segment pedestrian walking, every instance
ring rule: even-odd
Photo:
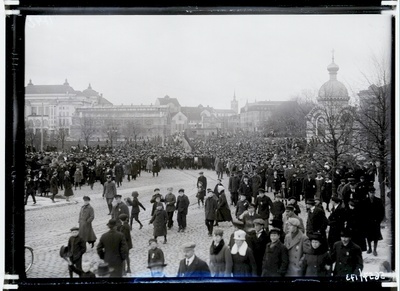
[[[366,236],[367,240],[368,248],[367,252],[368,254],[372,252],[374,256],[377,256],[377,251],[378,241],[383,239],[381,232],[381,224],[385,216],[385,209],[383,203],[381,199],[375,196],[375,189],[372,185],[368,190],[368,194],[369,198],[365,199],[365,202],[361,204],[365,215]],[[373,250],[371,245],[373,242]]]
[[[196,255],[194,250],[197,245],[193,242],[189,242],[182,245],[184,257],[185,258],[180,261],[178,270],[177,277],[197,277],[202,278],[207,277],[211,277],[210,269],[207,263]]]
[[[258,195],[255,200],[255,206],[256,212],[264,221],[268,222],[270,215],[271,210],[273,206],[273,202],[272,202],[271,198],[266,195],[265,194],[265,189],[259,187],[258,191]],[[266,227],[268,224],[267,222]]]
[[[160,193],[160,189],[159,188],[155,188],[154,191],[154,195],[153,193],[151,200],[150,198],[150,203],[152,203],[152,209],[151,216],[153,216],[155,211],[158,204],[163,202],[165,201],[163,197]]]
[[[159,236],[163,236],[164,238],[164,242],[162,243],[166,244],[167,242],[167,227],[168,217],[166,212],[163,207],[163,204],[159,201],[156,205],[156,209],[152,217],[149,222],[149,224],[153,224],[154,229],[153,230],[153,235],[155,240]]]
[[[315,206],[315,200],[313,199],[307,199],[306,201],[306,205],[308,216],[307,214],[306,229],[306,234],[307,236],[317,232],[321,233],[322,237],[322,248],[328,249],[328,244],[327,240],[326,231],[328,224],[328,220],[323,209],[316,207]]]
[[[90,166],[89,168],[87,180],[89,187],[90,185],[91,190],[93,190],[93,187],[96,180],[96,174],[94,166]]]
[[[100,258],[101,259],[108,263],[110,267],[114,269],[110,274],[110,277],[123,277],[123,261],[127,258],[128,254],[128,246],[124,235],[120,232],[116,230],[117,222],[115,219],[110,219],[107,224],[109,231],[103,234],[100,238],[99,242],[97,246],[97,252]]]
[[[240,220],[240,218],[239,218],[248,208],[250,204],[250,202],[246,199],[246,195],[243,193],[241,193],[240,196],[239,201],[237,202],[235,214],[236,218]]]
[[[283,224],[283,231],[284,235],[288,234],[289,233],[289,229],[288,225],[290,225],[287,223],[290,218],[294,218],[298,219],[300,223],[299,228],[303,233],[305,233],[305,229],[303,219],[297,215],[295,214],[294,209],[295,209],[293,205],[289,203],[288,204],[285,208],[285,212],[284,212],[282,220]]]
[[[55,203],[54,197],[58,194],[59,181],[58,180],[58,172],[56,171],[54,171],[50,180],[50,191],[52,195],[51,198],[52,202]]]
[[[275,228],[271,228],[269,231],[270,241],[272,242],[267,243],[262,265],[262,272],[261,277],[282,277],[286,275],[289,260],[288,255],[288,251],[284,244],[281,242],[280,237],[281,233],[281,229]]]
[[[255,237],[252,246],[253,254],[256,262],[257,270],[257,276],[261,276],[262,270],[262,262],[264,257],[266,246],[270,241],[269,235],[268,234],[265,228],[266,227],[265,220],[258,218],[253,221],[255,230]]]
[[[120,225],[121,226],[117,226],[117,230],[123,234],[126,240],[127,244],[128,253],[125,260],[124,261],[123,274],[130,273],[131,273],[130,262],[129,254],[130,248],[131,250],[133,246],[132,244],[132,240],[130,230],[129,222],[128,218],[129,218],[127,214],[123,213],[119,215]]]
[[[81,188],[81,183],[83,179],[83,175],[81,170],[79,169],[81,168],[77,168],[74,174],[74,184],[75,190],[77,190],[78,185],[80,190]]]
[[[26,181],[25,184],[25,201],[24,205],[27,205],[27,203],[29,196],[32,196],[33,204],[36,204],[36,200],[35,196],[36,192],[35,187],[35,182],[32,180],[30,175],[27,175]]]
[[[183,232],[186,230],[187,224],[187,220],[186,220],[188,212],[188,208],[190,203],[189,199],[185,193],[184,194],[184,189],[179,189],[178,194],[176,206],[177,216],[178,228],[179,226],[178,232]]]
[[[335,265],[334,266],[333,271],[333,277],[344,277],[353,274],[359,275],[363,268],[363,261],[361,248],[351,241],[351,229],[345,228],[341,233],[341,240],[335,243],[330,253],[331,259],[331,266]]]
[[[200,173],[199,171],[199,176],[197,180],[197,185],[196,183],[197,187],[200,181],[201,182],[203,187],[205,188],[203,189],[207,189],[207,179],[204,175],[204,173],[202,170]]]
[[[107,175],[106,177],[107,179],[103,187],[103,193],[102,195],[103,199],[106,198],[106,201],[109,211],[108,215],[111,215],[112,210],[113,206],[112,203],[114,199],[114,198],[117,194],[117,189],[114,181],[112,181],[112,177],[111,175]]]
[[[168,193],[166,194],[164,199],[166,207],[166,210],[168,218],[168,222],[167,226],[169,230],[173,227],[174,222],[173,219],[173,215],[176,209],[176,195],[172,193],[173,189],[173,187],[168,187],[167,189]]]
[[[165,263],[164,253],[161,248],[159,248],[157,239],[153,238],[149,240],[149,247],[150,247],[148,251],[148,258],[147,262],[149,266],[159,262],[163,264]]]
[[[133,219],[135,219],[135,221],[139,223],[140,227],[138,228],[141,229],[143,228],[143,225],[139,219],[140,208],[142,208],[145,212],[146,210],[146,209],[143,205],[138,199],[139,194],[137,191],[133,191],[132,194],[132,200],[128,197],[126,200],[127,205],[133,207],[131,208],[130,223],[130,230],[132,230],[132,227]]]
[[[126,214],[128,217],[128,222],[129,220],[129,209],[127,205],[122,201],[122,195],[118,194],[117,193],[114,197],[113,206],[111,213],[111,218],[115,219],[117,222],[117,228],[121,225],[119,218],[120,214]]]
[[[211,273],[212,277],[231,277],[232,273],[232,258],[229,247],[226,244],[223,238],[224,233],[222,229],[215,229],[213,232],[213,240],[210,247],[210,251],[209,266]]]
[[[65,171],[64,178],[64,196],[66,197],[66,201],[68,202],[73,199],[74,192],[73,191],[72,187],[72,183],[69,171]]]
[[[89,196],[84,196],[83,198],[84,204],[81,208],[79,215],[79,236],[86,242],[90,244],[93,249],[94,245],[94,244],[97,238],[94,232],[92,225],[92,223],[95,217],[93,208],[90,204],[90,200],[91,200]]]
[[[71,235],[68,241],[67,249],[69,254],[69,260],[71,263],[73,265],[78,269],[82,270],[82,257],[83,255],[86,251],[86,243],[79,235],[79,227],[73,227],[69,230],[71,231]],[[70,269],[69,272],[70,278],[73,278],[73,273]]]
[[[333,196],[331,199],[331,212],[328,218],[328,236],[327,236],[329,248],[331,250],[333,246],[334,243],[340,240],[340,235],[342,231],[345,227],[346,216],[346,212],[345,208],[341,207],[342,201],[338,196]]]
[[[286,277],[298,277],[302,275],[302,269],[300,265],[300,260],[306,252],[310,252],[310,247],[308,238],[303,232],[300,228],[300,221],[296,218],[292,217],[287,220],[288,232],[285,236],[284,245],[288,251],[288,264],[287,268]]]
[[[318,233],[310,234],[309,240],[311,248],[309,253],[305,253],[301,259],[299,264],[302,270],[302,276],[311,277],[315,277],[313,278],[320,277],[328,277],[330,274],[331,267],[330,263],[331,261],[330,257],[329,252],[321,248],[322,240],[322,236]]]
[[[238,175],[237,171],[234,171],[229,178],[228,185],[228,189],[230,193],[231,205],[232,205],[236,206],[238,199],[238,192],[240,184],[240,179],[238,176]]]
[[[234,232],[234,243],[231,249],[232,261],[233,264],[232,269],[232,277],[257,277],[257,267],[253,252],[248,246],[248,244],[246,241],[246,232],[239,229]]]
[[[198,208],[200,208],[200,203],[203,208],[204,206],[204,201],[206,190],[203,185],[201,181],[199,181],[197,187],[197,191],[196,196],[197,200]]]
[[[283,219],[283,214],[285,211],[285,206],[283,202],[282,203],[282,198],[281,194],[276,194],[273,202],[271,211],[274,219],[281,220]]]
[[[213,233],[214,223],[216,219],[216,212],[218,205],[218,198],[210,188],[208,189],[207,190],[207,195],[205,201],[205,208],[204,206],[205,214],[205,222],[208,232],[208,236],[211,237]]]
[[[218,189],[218,198],[216,214],[216,225],[217,225],[221,222],[223,222],[228,221],[228,222],[232,221],[232,218],[230,208],[226,197],[225,190],[223,186],[219,186]]]

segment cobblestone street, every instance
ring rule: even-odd
[[[197,256],[208,262],[209,247],[212,240],[207,234],[207,230],[204,221],[204,208],[198,208],[196,196],[198,171],[190,170],[165,169],[160,172],[158,177],[153,177],[151,173],[142,172],[142,176],[133,181],[128,182],[125,177],[121,187],[116,190],[124,198],[130,197],[133,190],[139,191],[139,201],[145,206],[146,211],[141,210],[139,217],[144,226],[140,231],[139,226],[134,220],[132,233],[133,247],[130,251],[130,256],[132,273],[127,276],[132,277],[146,277],[150,275],[147,263],[148,240],[153,237],[153,225],[149,225],[151,209],[150,199],[153,193],[154,188],[160,188],[162,194],[165,195],[167,187],[172,186],[176,195],[179,188],[184,188],[190,200],[190,205],[187,220],[188,227],[185,233],[177,233],[176,213],[174,216],[175,225],[168,233],[168,244],[162,244],[163,238],[159,237],[159,247],[164,251],[166,266],[165,271],[167,277],[176,276],[179,262],[183,257],[181,246],[184,242],[193,241],[197,244],[195,251]],[[59,255],[60,246],[67,244],[70,233],[70,228],[78,225],[78,218],[80,209],[83,204],[82,197],[86,195],[91,196],[91,203],[95,212],[95,218],[92,224],[97,238],[94,248],[88,247],[87,252],[83,257],[83,261],[101,262],[95,250],[100,236],[108,230],[106,224],[110,218],[106,202],[102,197],[102,185],[97,181],[92,191],[87,185],[75,191],[74,200],[79,203],[67,202],[62,198],[56,198],[57,203],[52,203],[48,197],[37,197],[37,204],[32,206],[32,199],[27,202],[25,220],[25,244],[33,248],[35,257],[34,264],[26,277],[31,278],[68,278],[68,265]],[[384,239],[379,242],[377,258],[370,254],[363,253],[365,272],[377,272],[381,263],[386,260],[390,261],[391,244],[390,231],[390,225],[385,223],[386,228],[381,229]],[[224,222],[219,225],[224,231],[224,238],[227,242],[234,229],[230,222]],[[217,176],[213,171],[204,170],[204,174],[208,180],[208,188],[214,188]],[[229,203],[228,178],[225,176],[222,182],[226,189],[227,197]],[[301,217],[306,221],[304,202],[300,202],[301,212]],[[235,210],[231,205],[232,216]],[[272,196],[272,192],[267,194]]]

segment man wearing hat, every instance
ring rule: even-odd
[[[59,182],[58,179],[58,173],[55,169],[52,176],[50,179],[50,188],[49,188],[51,193],[52,193],[51,199],[54,204],[55,202],[54,198],[58,193]]]
[[[280,238],[281,236],[281,229],[273,227],[269,230],[270,242],[266,246],[265,253],[263,259],[261,277],[282,277],[286,275],[289,260],[288,255],[288,251],[284,244],[282,243]]]
[[[189,242],[182,245],[184,255],[184,259],[180,261],[178,270],[177,277],[211,277],[211,273],[208,264],[204,261],[195,255],[195,251],[194,250],[197,245],[193,242]]]
[[[196,187],[198,187],[200,181],[201,183],[202,181],[202,184],[205,190],[206,188],[207,190],[207,179],[204,175],[204,173],[205,172],[201,171],[199,172],[199,176],[197,180]]]
[[[283,231],[285,235],[288,233],[288,225],[287,223],[290,218],[294,218],[298,219],[300,223],[299,228],[303,233],[305,232],[304,223],[302,218],[295,214],[294,210],[295,210],[294,206],[292,204],[288,204],[285,208],[285,212],[284,212],[282,220],[283,224]]]
[[[307,172],[307,177],[303,179],[302,187],[302,191],[303,199],[308,200],[306,199],[314,198],[316,191],[317,188],[315,178],[313,177],[313,173],[310,171]]]
[[[120,224],[121,225],[117,226],[117,231],[121,232],[125,237],[127,243],[128,249],[128,254],[124,262],[123,274],[130,273],[131,273],[130,263],[129,252],[132,247],[133,247],[132,240],[128,218],[128,217],[129,216],[124,213],[123,213],[119,215]]]
[[[228,185],[228,189],[230,193],[231,205],[237,206],[238,196],[238,192],[240,184],[240,179],[237,172],[235,171],[229,178]]]
[[[375,188],[371,185],[368,190],[368,194],[369,198],[366,199],[362,206],[366,214],[365,218],[366,236],[367,240],[368,248],[367,252],[368,254],[372,252],[374,256],[377,256],[377,251],[378,241],[383,239],[381,232],[381,224],[385,216],[385,209],[383,204],[382,199],[375,196]],[[371,245],[373,241],[373,251]]]
[[[346,228],[341,231],[341,240],[334,243],[334,244],[330,253],[331,255],[331,265],[334,266],[333,272],[333,276],[342,277],[348,276],[350,274],[355,274],[359,275],[363,268],[363,261],[361,248],[351,241],[351,229]]]
[[[118,228],[121,224],[119,217],[122,214],[126,214],[128,217],[128,222],[129,220],[129,209],[127,205],[122,201],[122,195],[118,194],[116,195],[115,196],[115,200],[113,203],[112,213],[111,217],[117,221],[117,226]]]
[[[253,190],[252,192],[252,187],[249,181],[249,176],[244,174],[242,182],[240,183],[238,191],[239,195],[243,195],[245,196],[247,201],[250,203],[252,202],[252,196]]]
[[[211,189],[208,189],[207,195],[205,201],[205,205],[204,209],[205,213],[205,222],[208,232],[208,236],[211,237],[213,232],[214,224],[214,223],[216,219],[216,212],[218,205],[218,198]]]
[[[341,180],[340,178],[340,183],[337,187],[337,194],[340,199],[344,198],[343,197],[342,192],[343,194],[343,189],[346,184],[346,179],[342,178]]]
[[[353,200],[354,202],[355,197],[357,197],[358,196],[356,192],[356,183],[355,178],[351,177],[348,178],[348,182],[344,187],[343,185],[342,196],[342,200],[346,207],[348,207],[348,204],[350,200]]]
[[[114,268],[110,267],[108,263],[104,262],[103,262],[99,264],[98,263],[98,267],[94,272],[97,278],[98,277],[111,277],[111,275],[114,270]]]
[[[190,204],[190,202],[188,196],[184,193],[184,189],[179,189],[178,194],[176,206],[177,216],[178,228],[179,226],[178,232],[184,232],[187,226],[187,222],[186,219],[188,212],[188,208]]]
[[[321,250],[322,237],[320,233],[314,233],[309,236],[310,244],[311,247],[310,252],[305,253],[304,257],[300,261],[300,265],[302,269],[302,274],[307,277],[328,277],[330,274],[331,264],[330,257],[328,251]]]
[[[117,195],[117,189],[114,181],[112,181],[112,177],[111,175],[107,175],[106,178],[107,178],[105,183],[104,181],[103,192],[103,196],[102,194],[103,199],[106,198],[106,200],[109,211],[108,215],[111,215],[112,210],[113,206],[112,203],[114,199],[115,195]]]
[[[117,225],[117,221],[114,219],[110,219],[107,225],[109,227],[109,231],[103,234],[100,238],[99,242],[97,246],[97,252],[100,258],[101,259],[108,263],[110,267],[114,268],[109,277],[122,277],[123,273],[123,261],[127,258],[128,254],[128,246],[124,235],[116,229]]]
[[[71,231],[71,235],[68,241],[67,250],[68,248],[69,253],[69,257],[70,263],[80,270],[82,269],[82,257],[83,255],[86,251],[86,243],[79,235],[79,227],[73,227],[69,230]],[[73,278],[73,271],[69,269],[69,272],[70,278]]]
[[[82,239],[90,244],[93,249],[94,245],[94,241],[95,242],[97,238],[94,232],[92,225],[95,216],[94,215],[94,210],[92,206],[90,204],[90,197],[88,196],[84,196],[83,198],[84,204],[81,208],[79,216],[79,235]]]
[[[328,239],[329,249],[332,249],[333,245],[335,242],[340,240],[340,234],[344,227],[346,219],[346,209],[341,206],[342,204],[342,200],[337,196],[332,196],[331,201],[332,208],[331,209],[331,213],[328,218],[329,231],[328,232]]]
[[[168,217],[168,223],[167,225],[168,229],[171,229],[173,225],[174,221],[173,220],[173,215],[176,208],[175,206],[176,202],[176,195],[172,193],[173,189],[172,187],[168,187],[167,189],[167,193],[165,196],[164,201],[165,199],[166,210]]]
[[[255,204],[256,212],[263,220],[268,221],[273,204],[271,198],[266,195],[265,196],[265,191],[263,188],[259,188],[258,191],[259,194],[255,200]]]
[[[149,245],[150,247],[148,251],[148,261],[147,259],[148,265],[148,269],[149,267],[152,273],[152,276],[157,276],[159,277],[164,275],[160,273],[166,265],[167,264],[164,264],[165,260],[164,257],[164,253],[161,248],[158,247],[158,243],[157,239],[153,238],[152,237],[149,241]]]
[[[163,197],[160,193],[160,189],[159,188],[155,188],[154,191],[154,195],[153,193],[151,200],[150,198],[150,203],[152,203],[153,204],[152,209],[151,216],[153,216],[155,211],[158,204],[164,202],[164,198]]]
[[[307,216],[306,227],[306,234],[307,236],[311,234],[316,232],[320,232],[322,234],[324,242],[322,247],[326,250],[328,249],[328,245],[326,235],[326,229],[328,225],[328,220],[323,209],[316,207],[315,206],[315,200],[313,199],[307,199],[306,202],[306,206],[308,214]]]
[[[284,244],[288,251],[288,257],[289,261],[286,276],[288,277],[292,276],[296,277],[302,275],[302,269],[300,265],[300,260],[306,252],[310,250],[305,243],[308,239],[307,237],[300,228],[300,222],[298,218],[290,217],[286,222],[288,231],[286,235],[285,234]]]
[[[265,252],[266,246],[270,241],[269,235],[268,234],[265,228],[266,223],[267,222],[260,218],[253,220],[255,232],[256,235],[252,244],[254,257],[256,262],[257,270],[257,275],[261,277],[262,269],[262,262]]]

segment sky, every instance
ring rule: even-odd
[[[178,100],[181,106],[210,106],[220,109],[228,109],[235,93],[240,109],[247,102],[270,100],[289,100],[295,96],[301,95],[304,90],[317,93],[322,84],[329,79],[327,67],[332,61],[332,56],[339,67],[338,78],[347,88],[351,97],[368,87],[365,77],[374,74],[373,58],[390,60],[391,40],[391,16],[387,15],[144,15],[110,16],[28,16],[26,24],[26,36],[25,85],[31,79],[34,85],[46,85],[63,84],[66,78],[75,90],[83,91],[89,85],[115,105],[155,104],[156,99],[167,95]]]

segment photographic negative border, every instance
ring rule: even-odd
[[[52,288],[56,285],[61,288],[80,287],[87,288],[88,284],[93,287],[104,286],[104,279],[91,281],[87,280],[45,279],[28,279],[24,277],[23,254],[25,227],[24,205],[22,196],[17,194],[24,192],[23,184],[25,157],[21,153],[25,152],[24,104],[25,94],[25,34],[26,16],[33,15],[182,15],[265,14],[269,15],[328,14],[373,14],[390,13],[394,9],[389,5],[385,6],[379,1],[346,1],[333,3],[313,3],[309,1],[299,2],[287,5],[281,5],[275,1],[268,6],[250,2],[244,3],[229,3],[222,1],[212,3],[188,2],[184,3],[178,2],[159,3],[155,2],[139,3],[132,5],[118,1],[111,4],[93,3],[86,1],[84,6],[78,1],[70,1],[66,3],[55,4],[50,1],[21,1],[16,5],[6,5],[6,11],[15,11],[7,13],[6,22],[6,65],[5,136],[5,187],[4,191],[5,209],[5,274],[19,274],[19,279],[7,283],[15,283],[23,290],[33,289],[44,290]],[[234,282],[225,282],[227,288],[234,288],[241,287],[243,283],[258,286],[266,286],[271,287],[285,283],[285,288],[317,286],[325,288],[339,288],[349,286],[349,282],[334,280],[315,282],[311,280],[298,279],[293,281],[286,278],[285,280],[238,280]],[[397,120],[396,111],[398,92],[396,61],[397,53],[394,40],[392,50],[392,92],[397,92],[391,96],[396,106],[392,106],[392,116],[396,116],[396,122],[392,128],[392,137],[396,137],[396,143],[392,142],[392,177],[396,177],[397,163]],[[393,244],[396,248],[393,252],[393,256],[391,264],[397,273],[397,233],[393,230],[397,228],[397,211],[393,211],[391,219]],[[181,283],[193,283],[195,287],[201,288],[201,284],[210,284],[214,287],[215,282],[204,280],[191,282],[187,280],[181,281],[174,279],[166,278],[172,288],[180,288],[187,284]],[[125,286],[134,283],[143,283],[161,280],[142,280],[138,278],[134,280],[122,279],[112,279],[108,281],[110,286],[121,285]],[[354,286],[372,286],[376,290],[383,288],[381,282],[368,281],[370,282],[353,282]],[[398,19],[394,16],[393,23],[393,37],[397,42],[398,34],[396,25]],[[16,179],[13,186],[10,179],[12,170],[17,173]],[[139,284],[140,288],[154,288],[153,284]],[[392,195],[391,202],[397,208],[396,195]],[[391,188],[396,189],[397,181],[393,178]]]

